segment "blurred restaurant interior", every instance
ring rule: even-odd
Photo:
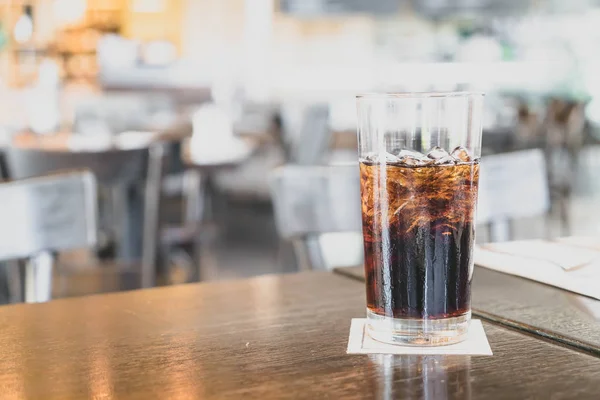
[[[475,90],[486,92],[482,155],[506,174],[482,189],[477,242],[600,234],[600,181],[592,172],[600,167],[600,2],[593,0],[562,1],[556,0],[376,0],[0,0],[0,155],[2,179],[17,187],[22,178],[42,177],[37,192],[40,205],[23,204],[18,190],[2,195],[2,210],[0,302],[36,301],[198,281],[210,281],[361,264],[361,232],[311,232],[316,239],[299,247],[290,220],[303,218],[286,214],[302,207],[288,192],[319,192],[325,198],[335,191],[304,178],[327,166],[357,162],[355,93],[366,92]],[[24,244],[21,252],[11,252],[13,244],[41,212],[68,219],[81,233],[71,238],[53,230],[52,220],[32,230],[40,242],[57,244],[42,254],[53,259],[55,267],[37,279],[51,283],[52,293],[31,294],[23,286],[25,260],[39,253],[39,243]],[[68,184],[52,181],[53,172],[76,169],[87,169],[93,176],[84,175],[70,196],[44,189]],[[343,197],[329,199],[340,206],[335,215],[353,220],[353,199]],[[322,248],[320,266],[313,261],[311,245]],[[520,161],[501,155],[518,151],[530,158]],[[494,211],[498,196],[508,201],[501,213]],[[55,211],[72,201],[67,217]],[[280,166],[294,166],[287,173],[275,173]],[[75,203],[75,190],[83,199]]]

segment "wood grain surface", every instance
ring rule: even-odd
[[[473,315],[554,340],[593,354],[600,357],[600,301],[533,281],[476,266],[473,281]],[[337,268],[336,272],[364,282],[363,267]]]
[[[41,304],[7,306],[0,308],[0,343],[3,353],[0,369],[0,391],[2,399],[192,399],[268,399],[272,398],[333,399],[512,399],[560,399],[565,398],[596,399],[600,372],[600,359],[498,326],[484,324],[494,353],[492,357],[356,355],[345,355],[350,318],[364,316],[364,284],[334,274],[314,272],[287,276],[269,276],[239,281],[188,285],[62,300]]]

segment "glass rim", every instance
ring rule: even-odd
[[[411,99],[434,98],[443,98],[466,97],[477,96],[484,97],[485,93],[481,91],[439,91],[433,91],[431,92],[369,92],[356,94],[356,99]]]

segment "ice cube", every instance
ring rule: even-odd
[[[411,166],[423,166],[431,163],[431,159],[419,152],[414,151],[405,149],[402,149],[398,154],[399,159],[400,163]]]
[[[400,161],[398,157],[390,153],[386,152],[387,153],[384,153],[386,163],[397,163]]]
[[[427,155],[428,158],[435,160],[443,158],[450,155],[446,150],[440,147],[436,146],[437,147],[432,148]]]
[[[370,153],[365,156],[365,160],[368,162],[375,163],[397,163],[401,160],[393,154],[386,152],[382,154],[378,153]]]
[[[401,157],[407,156],[411,156],[417,158],[425,158],[426,156],[420,152],[406,149],[402,149],[398,154],[398,157],[403,158]]]
[[[427,155],[428,158],[432,160],[435,165],[455,164],[455,160],[445,149],[435,146],[437,147],[432,148]]]
[[[469,153],[467,149],[462,146],[458,146],[452,151],[451,155],[456,161],[461,162],[471,162],[473,159]]]

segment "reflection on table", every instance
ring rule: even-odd
[[[483,322],[494,355],[485,357],[443,356],[387,356],[349,355],[345,353],[350,319],[364,314],[364,287],[362,283],[324,271],[283,276],[269,276],[235,281],[186,285],[116,294],[85,297],[35,305],[6,306],[0,309],[0,322],[6,322],[0,338],[5,348],[0,374],[4,397],[57,399],[91,397],[148,398],[186,397],[212,399],[233,398],[436,399],[572,398],[597,399],[597,383],[600,378],[600,359],[543,340],[539,335],[527,335],[495,323]],[[532,368],[532,358],[544,368]],[[565,367],[577,373],[565,374]]]

